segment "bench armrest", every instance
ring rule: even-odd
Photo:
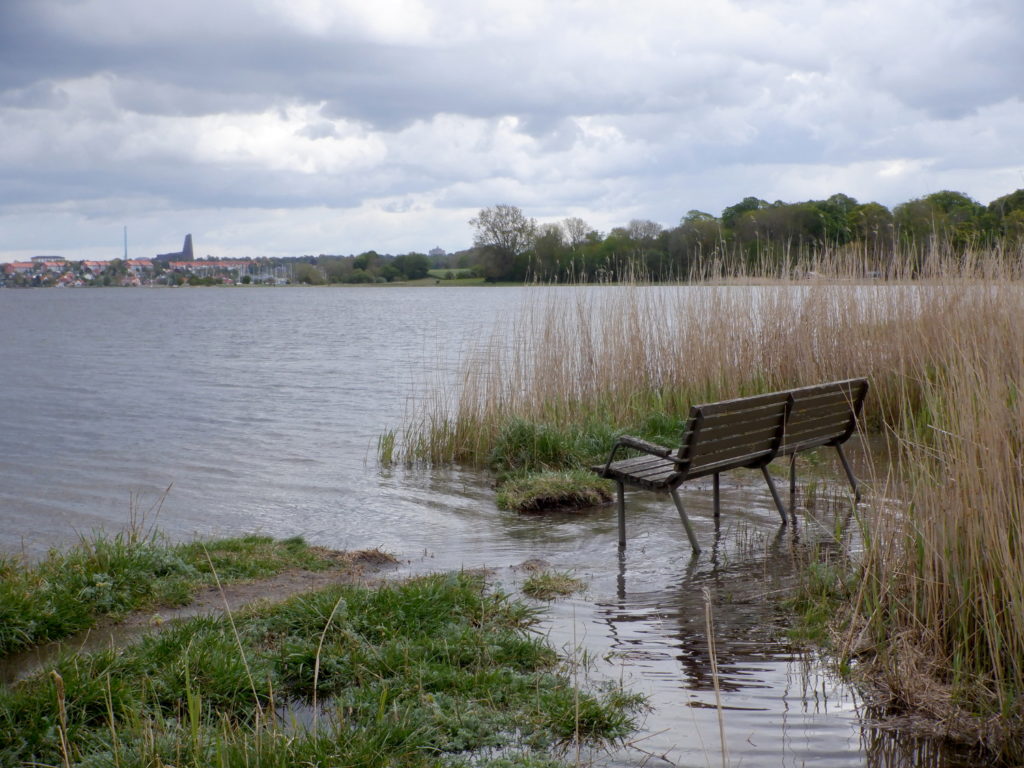
[[[672,460],[671,449],[641,439],[633,436],[623,435],[618,438],[611,451],[605,466],[605,475],[614,460],[615,455],[620,447],[626,447],[663,458]]]
[[[672,451],[666,447],[643,440],[643,439],[628,435],[623,435],[618,438],[616,446],[624,446],[663,458],[669,458]]]

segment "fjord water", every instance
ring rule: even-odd
[[[402,558],[406,571],[487,567],[512,590],[526,577],[525,560],[539,560],[587,579],[587,593],[552,604],[546,628],[556,646],[584,648],[598,661],[592,675],[616,678],[649,695],[654,706],[637,743],[598,760],[620,764],[721,765],[720,718],[731,765],[946,766],[952,759],[932,744],[872,730],[862,723],[860,698],[816,660],[794,653],[785,641],[785,617],[773,599],[793,584],[795,561],[807,547],[842,547],[856,527],[847,503],[804,509],[800,526],[782,528],[765,489],[740,477],[724,482],[725,513],[717,527],[710,512],[710,491],[698,485],[683,492],[705,552],[693,559],[672,506],[658,497],[630,494],[629,548],[619,557],[614,507],[535,518],[498,511],[488,476],[456,469],[382,470],[376,464],[376,440],[384,429],[399,425],[411,398],[429,396],[431,384],[454,376],[461,352],[511,326],[530,288],[438,288],[118,289],[0,291],[0,398],[4,412],[0,438],[0,551],[35,556],[96,530],[118,531],[134,508],[174,539],[259,532],[279,537],[301,535],[314,544],[340,549],[380,547]],[[721,698],[719,710],[709,666],[704,591],[713,609]]]

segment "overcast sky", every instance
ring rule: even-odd
[[[0,0],[0,262],[53,253],[72,258],[112,258],[122,254],[122,227],[127,226],[130,257],[180,249],[186,231],[194,235],[196,254],[223,257],[462,249],[472,243],[468,221],[481,207],[510,202],[542,222],[579,215],[600,231],[643,217],[670,227],[694,207],[715,214],[748,195],[790,201],[822,198],[839,192],[891,206],[940,189],[960,190],[983,203],[1024,186],[1024,3],[1019,0],[584,0],[172,0]]]

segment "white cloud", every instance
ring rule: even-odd
[[[891,204],[940,188],[957,188],[984,201],[1021,186],[1024,48],[1014,39],[1024,20],[1024,7],[1009,0],[856,0],[710,0],[700,3],[643,0],[628,7],[616,2],[356,0],[177,1],[158,12],[131,0],[7,0],[0,16],[0,259],[44,249],[41,235],[98,249],[127,222],[153,252],[174,247],[184,229],[226,252],[278,248],[285,251],[409,250],[433,239],[449,249],[468,244],[471,211],[496,202],[512,202],[545,219],[577,214],[604,230],[638,216],[672,224],[690,207],[716,212],[749,194],[771,199],[807,199],[842,192]]]

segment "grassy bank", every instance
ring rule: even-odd
[[[371,766],[558,766],[557,748],[574,743],[598,745],[623,739],[634,728],[633,714],[643,700],[616,687],[582,691],[572,683],[577,672],[532,631],[538,616],[533,609],[486,589],[481,579],[465,573],[434,576],[373,589],[351,586],[332,588],[230,617],[195,619],[162,631],[123,651],[65,658],[50,671],[0,692],[0,764],[117,766],[304,765]]]
[[[0,656],[48,641],[57,640],[93,626],[100,617],[121,615],[144,607],[188,604],[196,591],[216,583],[265,578],[290,569],[323,570],[338,564],[332,554],[309,546],[299,537],[281,540],[258,536],[175,544],[166,541],[159,533],[143,533],[133,527],[111,536],[101,534],[83,538],[69,550],[51,550],[45,558],[32,564],[15,557],[0,558]]]
[[[821,591],[853,596],[843,611],[838,652],[857,659],[856,669],[879,688],[893,708],[922,713],[952,736],[981,742],[1011,760],[1024,760],[1024,341],[1024,287],[1021,264],[997,253],[929,261],[926,280],[860,283],[847,279],[668,287],[633,286],[535,290],[513,324],[469,355],[455,390],[431,399],[391,436],[390,457],[409,463],[463,463],[508,472],[576,468],[603,460],[615,434],[627,431],[667,445],[675,442],[690,404],[856,376],[868,376],[872,388],[864,412],[865,427],[887,437],[897,458],[889,478],[876,478],[876,491],[862,510],[867,527],[865,551]]]

